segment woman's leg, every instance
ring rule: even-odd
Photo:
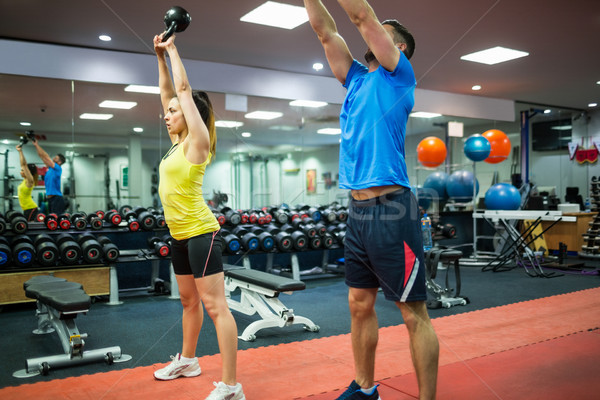
[[[224,286],[224,273],[222,272],[196,279],[196,286],[207,313],[213,321],[215,326],[222,360],[222,382],[228,385],[235,385],[237,382],[236,374],[237,352],[237,327],[226,300]]]
[[[196,287],[195,280],[193,275],[176,275],[180,297],[183,308],[182,322],[183,336],[183,343],[181,353],[182,357],[192,358],[195,357],[196,349],[198,338],[203,322],[203,311],[201,301]]]

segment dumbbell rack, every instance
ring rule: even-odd
[[[586,232],[582,234],[584,241],[581,252],[577,253],[582,257],[589,258],[600,258],[600,213],[598,213],[590,223],[590,226]],[[591,209],[592,213],[600,209],[600,177],[596,176],[592,176],[590,180],[590,187]]]

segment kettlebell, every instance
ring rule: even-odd
[[[191,17],[186,10],[179,6],[174,6],[166,12],[164,18],[164,22],[167,29],[163,37],[162,42],[164,42],[176,32],[183,32],[189,25],[191,21]]]

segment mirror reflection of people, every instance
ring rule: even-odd
[[[379,21],[367,0],[337,0],[355,26],[367,45],[364,64],[354,59],[345,41],[338,32],[335,21],[320,0],[304,0],[310,23],[322,45],[333,74],[347,90],[340,117],[341,132],[339,186],[351,192],[344,248],[346,283],[349,287],[349,305],[351,317],[351,335],[356,377],[339,399],[354,400],[376,400],[380,398],[374,381],[375,355],[378,342],[378,326],[375,305],[380,287],[386,300],[393,301],[400,311],[409,335],[412,360],[417,376],[420,400],[436,398],[439,344],[426,308],[425,264],[417,202],[410,188],[405,157],[405,135],[408,116],[414,106],[415,75],[409,60],[414,52],[414,38],[407,29],[396,20]]]
[[[28,164],[23,152],[21,144],[15,147],[19,154],[21,168],[20,173],[23,180],[18,187],[18,200],[27,221],[35,221],[38,214],[39,214],[39,210],[38,206],[32,197],[32,192],[38,181],[38,177],[37,166],[34,164]]]
[[[47,171],[44,178],[46,197],[48,204],[48,213],[53,213],[57,215],[61,215],[65,212],[66,206],[61,188],[62,166],[65,162],[65,156],[59,153],[51,158],[45,150],[39,144],[38,140],[32,139],[31,141],[35,147],[38,155],[47,167]]]
[[[223,240],[219,234],[220,225],[203,198],[202,185],[206,167],[215,156],[216,142],[216,131],[212,106],[206,93],[192,90],[185,70],[172,36],[162,43],[163,34],[154,37],[154,47],[158,61],[160,96],[165,114],[164,118],[172,145],[163,158],[159,167],[159,192],[167,225],[172,236],[171,257],[183,308],[182,326],[183,330],[183,342],[181,350],[167,366],[154,372],[155,379],[170,380],[183,376],[192,377],[200,375],[201,370],[195,353],[203,320],[203,306],[215,326],[222,362],[222,377],[206,400],[245,400],[242,388],[236,377],[237,351],[237,327],[228,305],[225,294],[222,255]],[[173,79],[171,80],[166,58],[167,54],[170,60]]]

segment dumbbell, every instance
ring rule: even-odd
[[[32,240],[28,236],[24,235],[18,235],[13,237],[11,242],[12,252],[12,258],[15,264],[19,267],[26,267],[30,266],[33,262],[36,256],[35,249]]]
[[[123,215],[123,218],[126,222],[130,231],[138,231],[140,227],[140,225],[137,219],[137,217],[134,211],[130,210]]]
[[[165,243],[170,247],[172,246],[173,240],[172,236],[168,233],[161,237],[161,240]]]
[[[166,221],[164,216],[164,212],[162,210],[158,210],[153,208],[149,208],[147,211],[151,213],[155,218],[155,224],[157,228],[165,228],[166,226]]]
[[[337,219],[342,222],[344,222],[347,220],[348,216],[348,212],[346,208],[344,207],[338,207],[335,212],[336,212]]]
[[[334,239],[332,235],[330,233],[326,232],[322,235],[321,236],[321,244],[323,248],[328,249],[332,247],[334,243]]]
[[[93,230],[99,230],[103,228],[103,224],[102,217],[101,217],[96,213],[91,213],[86,216],[86,220],[90,226]]]
[[[33,243],[35,247],[37,256],[36,258],[39,264],[46,266],[54,266],[57,262],[60,257],[60,253],[58,248],[51,236],[43,233],[36,236]]]
[[[305,216],[303,217],[294,219],[291,223],[295,230],[299,230],[303,232],[307,237],[312,238],[317,236],[317,230],[310,217]]]
[[[308,247],[310,247],[312,249],[317,249],[321,248],[322,244],[322,240],[320,236],[316,235],[318,236],[310,237],[308,239]]]
[[[239,237],[242,245],[242,248],[250,252],[255,251],[259,248],[260,244],[257,236],[242,226],[238,226],[233,229],[232,233],[233,233]]]
[[[0,268],[2,268],[6,266],[11,262],[12,258],[11,250],[9,244],[8,240],[3,236],[0,236]]]
[[[225,244],[224,251],[230,254],[235,254],[239,251],[241,247],[241,243],[239,238],[235,235],[226,229],[221,229],[219,232],[223,239]]]
[[[323,221],[328,221],[326,222],[330,224],[336,222],[337,218],[337,215],[335,211],[328,207],[321,210],[321,217]]]
[[[217,220],[220,226],[222,226],[226,223],[226,219],[223,213],[220,212],[215,210],[212,210],[213,214]]]
[[[156,225],[156,217],[144,207],[135,207],[133,210],[135,213],[141,229],[148,231],[153,229]]]
[[[45,214],[39,211],[35,217],[35,221],[38,222],[43,222],[45,218]]]
[[[94,235],[90,233],[85,233],[80,235],[77,239],[77,241],[81,248],[82,252],[82,257],[85,262],[89,264],[94,264],[98,263],[101,259],[103,255],[103,249],[102,247]]]
[[[120,215],[116,209],[112,209],[112,210],[107,211],[104,216],[103,220],[109,223],[114,226],[118,226],[121,223],[122,219],[121,215]]]
[[[259,227],[253,227],[249,230],[256,235],[259,241],[259,245],[261,250],[266,251],[270,251],[274,248],[275,242],[272,234],[266,231]]]
[[[22,234],[26,232],[28,228],[28,224],[27,220],[22,213],[12,210],[11,210],[6,213],[6,219],[10,225],[12,231],[17,234]]]
[[[101,210],[98,210],[93,213],[96,214],[99,219],[103,220],[105,215],[105,211]]]
[[[283,224],[288,223],[289,217],[285,210],[278,208],[271,208],[270,210],[269,208],[269,213],[274,221],[280,224]]]
[[[5,232],[7,225],[6,221],[2,215],[0,213],[0,234],[3,234]]]
[[[54,213],[49,213],[49,214],[45,216],[43,222],[47,229],[53,231],[57,229],[58,229],[58,216]]]
[[[71,215],[70,222],[71,220],[71,224],[77,231],[85,230],[87,226],[87,222],[85,218],[85,214],[81,213],[78,212]]]
[[[319,222],[321,220],[322,216],[320,210],[319,210],[315,207],[311,207],[305,212],[307,212],[309,217],[315,222]]]
[[[67,230],[71,227],[70,216],[67,212],[63,214],[59,215],[57,219],[58,222],[58,226],[63,230]]]
[[[65,233],[60,233],[56,238],[56,244],[59,250],[61,260],[64,264],[71,265],[78,263],[82,255],[82,250],[79,244],[75,240],[71,234]]]
[[[225,207],[221,209],[221,213],[225,216],[226,222],[227,223],[234,226],[239,224],[242,222],[242,218],[239,212],[228,207]]]
[[[283,231],[274,225],[271,224],[264,227],[264,229],[274,237],[277,248],[281,251],[286,252],[292,250],[293,244],[291,237],[287,231]]]
[[[117,260],[120,254],[118,247],[106,236],[98,236],[97,239],[98,243],[102,246],[102,249],[104,257],[107,261],[112,262]]]
[[[327,231],[327,226],[322,222],[320,222],[314,225],[314,226],[317,231],[317,233],[319,236],[323,236]]]
[[[156,254],[157,255],[161,257],[166,257],[170,255],[170,247],[163,241],[159,238],[155,236],[156,237],[150,237],[147,241],[150,248],[154,249],[154,250]]]

